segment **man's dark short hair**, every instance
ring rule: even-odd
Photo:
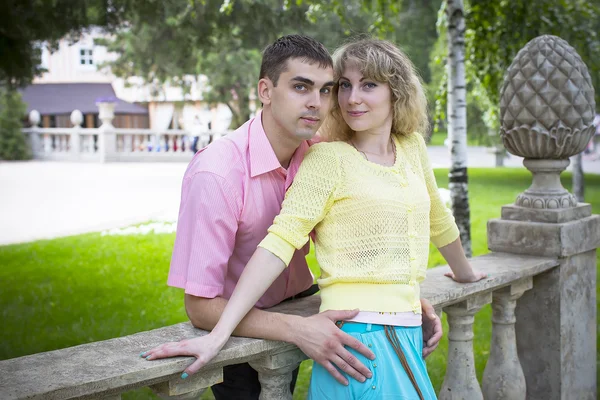
[[[307,36],[294,34],[281,37],[266,48],[263,52],[262,62],[259,79],[269,78],[276,87],[281,73],[285,71],[288,59],[299,59],[310,64],[317,63],[322,68],[333,67],[333,62],[331,57],[324,45],[312,38]]]

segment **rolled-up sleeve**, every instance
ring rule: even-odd
[[[184,289],[185,293],[200,297],[211,298],[222,296],[227,272],[227,266],[234,249],[241,204],[240,197],[226,179],[209,172],[200,172],[184,180],[176,236],[168,279],[168,285]]]
[[[276,217],[273,224],[268,230],[268,234],[259,245],[275,255],[288,265],[296,249],[300,249],[306,244],[313,229],[326,215],[334,201],[336,187],[340,180],[340,171],[339,160],[333,148],[326,143],[313,145],[307,153],[285,197],[280,214]]]
[[[459,231],[456,225],[454,217],[450,209],[448,209],[440,196],[434,173],[429,158],[425,142],[420,134],[414,134],[419,142],[419,147],[421,163],[423,170],[426,185],[429,195],[431,204],[430,211],[430,238],[434,245],[438,248],[444,247],[456,240],[459,236]]]

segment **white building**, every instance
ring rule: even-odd
[[[80,109],[84,115],[84,127],[99,127],[96,103],[97,98],[115,97],[119,100],[115,110],[116,115],[113,125],[118,128],[149,128],[159,130],[165,130],[170,128],[199,129],[226,130],[231,120],[231,113],[226,105],[211,107],[202,99],[202,91],[206,84],[206,77],[202,76],[194,77],[190,76],[191,89],[190,93],[184,93],[182,89],[168,85],[154,86],[146,84],[138,77],[131,77],[126,80],[115,77],[107,68],[99,69],[99,65],[116,57],[107,51],[106,47],[94,44],[94,39],[106,37],[102,30],[96,28],[82,35],[79,41],[72,43],[66,39],[60,41],[58,50],[51,54],[45,47],[42,53],[42,66],[48,71],[34,80],[33,84],[23,90],[23,97],[28,106],[28,110],[37,109],[42,116],[42,127],[70,127],[69,115],[75,109]]]

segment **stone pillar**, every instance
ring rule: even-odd
[[[439,396],[439,400],[458,400],[462,399],[477,400],[483,400],[482,392],[476,376],[473,349],[473,331],[474,315],[486,304],[491,303],[491,293],[483,293],[471,297],[459,303],[443,309],[446,314],[449,326],[448,339],[448,357],[445,378]]]
[[[80,110],[75,109],[70,116],[71,123],[73,124],[72,132],[70,136],[70,153],[75,156],[79,156],[81,152],[80,134],[81,126],[83,122],[83,115]]]
[[[29,135],[30,143],[32,151],[32,156],[34,159],[39,157],[42,145],[39,134],[38,129],[39,131],[39,125],[41,121],[41,117],[40,113],[36,110],[32,110],[29,114],[29,121],[31,124],[31,134]]]
[[[514,205],[503,206],[500,219],[488,221],[488,248],[493,251],[552,257],[558,259],[559,267],[533,278],[533,288],[523,295],[516,307],[516,325],[517,347],[527,386],[527,399],[535,400],[572,399],[596,399],[596,249],[600,244],[600,216],[591,215],[591,205],[578,202],[560,183],[560,173],[569,165],[569,157],[582,151],[594,132],[593,119],[595,106],[594,91],[587,69],[573,48],[562,39],[552,36],[541,36],[528,43],[517,55],[508,70],[502,90],[500,107],[501,133],[504,145],[510,153],[524,157],[524,165],[533,173],[533,182],[529,189],[519,195]]]
[[[532,288],[532,277],[521,280],[507,287],[494,292],[492,305],[493,313],[492,319],[493,325],[492,338],[490,348],[490,354],[483,374],[483,395],[486,400],[526,400],[526,383],[522,368],[518,358],[515,329],[515,311],[517,299],[521,297],[525,291]]]
[[[114,126],[112,125],[112,121],[114,118],[114,111],[116,104],[112,99],[111,101],[99,101],[95,104],[99,107],[99,117],[102,122],[102,124],[99,129],[98,142],[98,154],[99,152],[101,163],[115,159],[116,151],[116,134]]]
[[[256,370],[261,384],[261,392],[259,398],[261,400],[292,400],[292,395],[290,390],[290,386],[292,378],[292,373],[306,357],[299,349],[295,349],[269,356],[258,360],[249,362],[250,366]]]

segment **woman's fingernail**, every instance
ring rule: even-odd
[[[140,352],[140,357],[145,357],[145,354],[148,352],[142,352],[141,354]]]
[[[146,360],[150,360],[151,359],[151,355],[150,355],[146,357]]]
[[[189,376],[188,375],[187,373],[183,373],[181,376],[181,379],[185,379]]]

